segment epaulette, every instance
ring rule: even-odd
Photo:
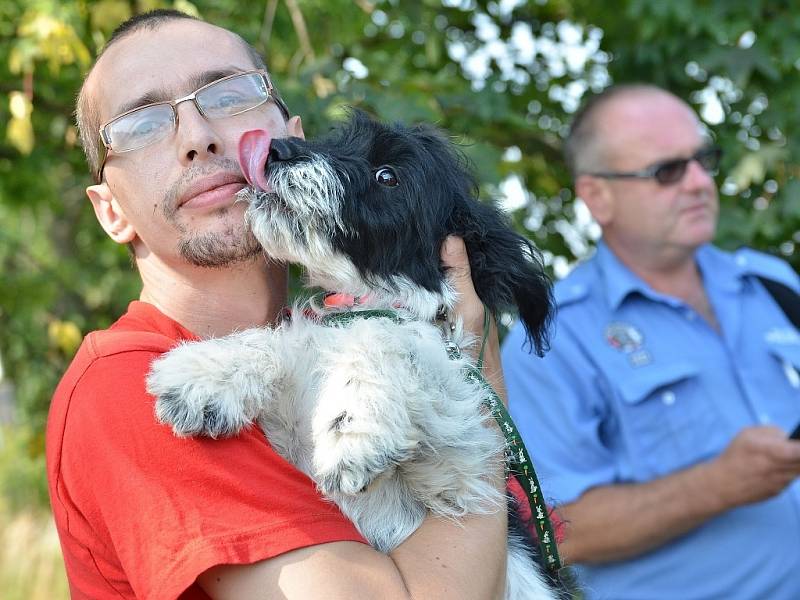
[[[750,274],[780,283],[800,293],[800,280],[789,264],[780,258],[748,248],[741,248],[733,253],[733,258],[738,267],[745,273]]]
[[[588,296],[589,290],[589,285],[581,281],[569,281],[573,278],[568,278],[556,284],[554,290],[554,296],[556,304],[559,308],[582,300]]]

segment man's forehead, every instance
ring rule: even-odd
[[[640,161],[648,155],[659,156],[665,152],[680,153],[695,151],[698,145],[704,143],[706,135],[694,111],[681,100],[667,93],[643,92],[618,99],[610,104],[599,120],[600,130],[610,147],[618,150],[618,154]]]
[[[96,99],[102,120],[110,119],[137,98],[150,97],[168,100],[190,92],[207,81],[209,73],[226,73],[254,68],[253,62],[240,39],[228,31],[204,22],[186,19],[167,22],[152,30],[142,30],[131,33],[111,45],[98,61],[91,75],[89,90]]]

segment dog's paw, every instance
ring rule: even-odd
[[[321,492],[326,495],[337,493],[352,495],[362,493],[377,479],[392,472],[397,465],[407,459],[407,454],[392,452],[385,446],[356,433],[338,432],[333,434],[337,439],[328,440],[334,442],[324,456],[316,455],[316,481]]]
[[[409,460],[416,448],[420,436],[403,404],[390,395],[381,394],[375,386],[367,385],[355,378],[351,378],[340,386],[324,386],[321,400],[313,420],[315,479],[323,493],[339,492],[347,495],[358,494],[383,475],[392,473],[397,465]]]
[[[220,403],[218,399],[203,395],[189,386],[182,388],[163,392],[157,395],[155,407],[156,416],[159,421],[172,427],[173,432],[180,437],[186,437],[200,435],[213,438],[228,437],[234,435],[251,422],[240,415],[226,410],[224,400]]]
[[[346,494],[356,494],[381,478],[393,474],[397,466],[412,460],[424,435],[418,422],[421,411],[419,405],[426,405],[431,391],[428,380],[420,373],[419,335],[387,319],[361,319],[338,331],[334,352],[323,352],[320,363],[325,367],[312,420],[315,478],[324,493],[333,490]]]
[[[148,392],[156,397],[155,414],[159,421],[172,427],[174,433],[181,437],[202,435],[214,438],[232,436],[253,421],[256,402],[247,396],[253,392],[236,385],[219,368],[219,364],[209,360],[208,347],[212,342],[187,343],[177,347],[154,362],[146,381]]]

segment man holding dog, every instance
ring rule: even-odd
[[[78,116],[84,147],[97,183],[86,190],[102,227],[115,242],[130,246],[143,283],[141,296],[111,329],[88,336],[54,396],[48,426],[48,473],[52,503],[74,599],[129,598],[493,598],[503,594],[505,573],[506,511],[453,523],[431,517],[389,556],[373,550],[336,508],[319,496],[311,481],[277,456],[255,427],[231,439],[176,438],[168,427],[155,421],[152,398],[145,393],[145,378],[152,360],[182,340],[224,335],[235,330],[275,323],[287,301],[286,268],[265,258],[243,220],[244,206],[233,201],[245,184],[237,162],[237,142],[244,130],[266,128],[273,137],[302,136],[300,118],[290,116],[271,84],[260,57],[241,38],[228,31],[171,11],[158,11],[131,20],[119,28],[85,80],[79,100]],[[448,239],[441,254],[462,297],[459,311],[469,329],[482,336],[484,310],[472,287],[465,250],[460,240]],[[499,376],[499,350],[494,329],[487,350],[487,367]],[[499,460],[496,485],[504,485]]]
[[[580,564],[580,578],[588,598],[623,599],[800,599],[800,443],[786,438],[800,420],[800,336],[759,278],[800,291],[798,277],[785,262],[747,249],[729,254],[710,245],[717,224],[718,198],[713,178],[720,152],[709,144],[692,109],[674,95],[650,85],[617,86],[590,100],[577,115],[566,143],[566,156],[575,178],[575,188],[604,232],[595,254],[555,287],[559,312],[551,350],[541,361],[521,350],[521,331],[515,329],[503,344],[503,361],[511,411],[537,463],[544,487],[561,506],[560,515],[567,523],[562,551],[567,561]]]

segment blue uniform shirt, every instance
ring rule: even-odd
[[[602,242],[595,255],[556,285],[555,294],[559,310],[550,351],[542,360],[523,349],[523,330],[518,323],[504,341],[502,357],[511,413],[531,453],[546,498],[560,505],[574,500],[591,487],[617,483],[646,482],[717,456],[743,427],[770,423],[791,432],[800,420],[800,335],[755,276],[764,276],[800,291],[798,277],[784,261],[748,249],[729,254],[707,244],[695,256],[721,330],[718,334],[689,304],[656,292],[624,266]],[[578,568],[588,598],[687,600],[691,599],[800,600],[800,479],[783,492],[770,500],[734,509],[661,547],[630,560]]]

